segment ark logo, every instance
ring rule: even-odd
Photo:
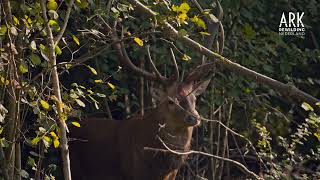
[[[283,12],[281,18],[279,26],[279,35],[292,35],[301,36],[305,35],[305,27],[302,21],[303,15],[304,17],[304,12],[300,13],[300,12],[293,13],[295,12],[289,12],[287,13]]]

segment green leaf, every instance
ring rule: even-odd
[[[57,55],[61,55],[62,53],[62,52],[59,46],[57,44],[55,47],[55,52]]]
[[[180,29],[178,32],[178,36],[181,37],[183,37],[187,35],[187,31],[184,29]]]
[[[84,107],[85,107],[85,106],[84,102],[79,99],[75,99],[75,100],[79,106]]]
[[[97,75],[97,71],[93,68],[91,66],[87,66],[94,75]]]
[[[57,32],[60,31],[60,27],[57,21],[55,20],[49,20],[48,25],[49,23],[49,25],[53,30]]]
[[[105,94],[97,93],[96,94],[97,96],[103,98],[107,97],[106,96]]]
[[[50,10],[49,9],[48,14],[52,19],[58,19],[59,15],[58,14],[55,10]]]
[[[78,127],[82,127],[81,126],[78,122],[72,121],[74,122],[70,122],[75,126]]]
[[[32,139],[31,143],[32,145],[36,145],[41,139],[40,137],[35,137],[37,138]]]
[[[5,25],[1,25],[0,28],[0,35],[5,35],[7,31],[7,27]]]
[[[72,37],[74,41],[77,45],[80,45],[79,39],[74,35],[72,35]]]
[[[313,107],[308,104],[309,103],[303,102],[301,106],[304,110],[308,111],[312,111],[313,112],[314,111]]]
[[[23,61],[19,66],[19,71],[23,74],[28,72],[28,67]]]
[[[31,54],[30,57],[31,62],[35,65],[40,65],[41,64],[41,60],[39,56],[35,54]]]

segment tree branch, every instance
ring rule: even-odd
[[[54,95],[55,95],[58,101],[56,103],[58,115],[58,119],[56,121],[60,129],[59,131],[59,135],[61,140],[60,147],[61,151],[61,155],[63,166],[64,179],[67,180],[71,180],[71,171],[70,166],[69,151],[68,146],[67,133],[66,135],[67,128],[66,124],[62,118],[62,116],[63,110],[61,105],[62,101],[60,89],[59,78],[57,70],[56,62],[55,45],[53,34],[51,29],[48,23],[48,20],[46,6],[46,0],[41,0],[40,2],[42,13],[42,14],[45,24],[46,31],[48,36],[49,58],[49,62],[52,67],[52,83]]]
[[[62,37],[66,29],[70,15],[72,9],[73,3],[74,5],[74,0],[70,0],[69,5],[68,3],[68,8],[64,19],[64,23],[62,27],[60,32],[59,33],[55,38],[54,41],[56,46],[58,44]]]
[[[320,108],[314,105],[320,100],[314,97],[307,93],[300,90],[293,85],[285,84],[269,77],[259,73],[247,68],[224,57],[219,54],[212,51],[195,41],[190,38],[185,36],[181,37],[176,29],[172,25],[165,21],[164,20],[163,25],[166,30],[164,33],[167,37],[171,37],[181,41],[187,46],[204,55],[211,59],[220,65],[235,73],[239,74],[255,81],[259,83],[267,85],[271,88],[276,90],[284,96],[288,96],[293,98],[299,102],[299,103],[303,102],[307,102],[316,109]],[[157,13],[154,12],[147,7],[142,4],[137,0],[131,0],[129,1],[140,8],[138,9],[144,9],[143,12],[147,12],[149,16],[156,16]]]

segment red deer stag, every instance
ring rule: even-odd
[[[165,150],[164,143],[172,150],[189,151],[193,128],[200,124],[200,117],[195,107],[196,103],[196,96],[202,93],[207,87],[209,80],[194,83],[204,76],[199,67],[187,76],[182,82],[179,82],[179,72],[175,61],[176,72],[175,79],[168,79],[160,74],[156,69],[150,57],[149,62],[156,73],[154,74],[138,68],[130,60],[125,51],[123,44],[119,44],[117,49],[124,65],[128,67],[134,67],[131,69],[140,75],[153,80],[159,80],[164,86],[163,90],[157,89],[151,90],[151,94],[158,102],[157,107],[149,112],[146,112],[144,116],[135,116],[127,120],[107,120],[107,118],[88,117],[81,122],[82,127],[71,130],[71,137],[78,140],[70,141],[70,147],[71,167],[74,180],[174,180],[179,169],[188,156],[184,155],[179,155]]]

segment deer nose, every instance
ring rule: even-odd
[[[185,122],[192,126],[194,126],[198,124],[198,121],[196,117],[194,116],[190,116],[192,115],[188,116],[185,118]]]

